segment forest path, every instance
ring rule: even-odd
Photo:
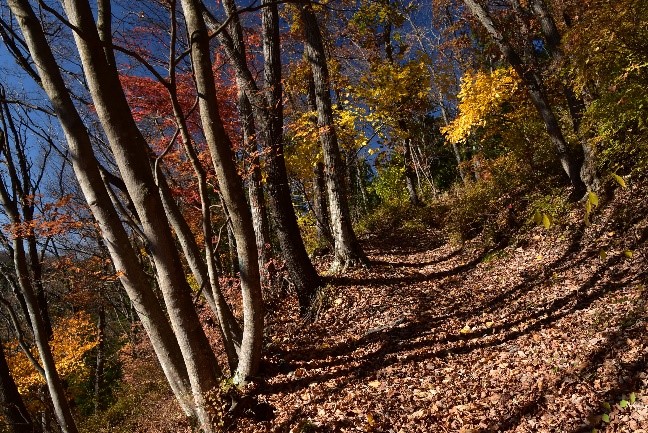
[[[237,431],[283,431],[485,432],[504,431],[529,432],[590,432],[594,427],[612,431],[648,431],[648,322],[646,318],[646,241],[648,225],[641,215],[627,225],[635,231],[621,235],[608,230],[614,215],[610,215],[590,229],[550,230],[535,229],[506,249],[484,252],[468,243],[461,248],[441,242],[437,232],[422,233],[413,238],[386,236],[365,244],[373,266],[330,279],[318,320],[311,325],[277,321],[271,325],[269,346],[259,398],[275,407],[275,420],[264,422],[240,421]],[[634,402],[624,409],[618,405],[623,399]],[[601,247],[608,253],[605,259],[600,258]],[[633,250],[633,258],[627,257],[626,250]],[[611,423],[602,422],[608,413]]]

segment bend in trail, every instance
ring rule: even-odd
[[[258,396],[276,409],[274,421],[241,423],[242,431],[291,431],[307,427],[319,431],[349,431],[442,432],[541,431],[588,432],[595,428],[617,431],[648,426],[646,296],[644,285],[648,269],[640,257],[645,257],[646,224],[637,219],[635,226],[643,228],[640,237],[624,238],[624,250],[605,222],[589,230],[547,231],[536,229],[524,240],[503,249],[485,251],[468,242],[462,248],[439,242],[440,234],[431,231],[412,238],[384,237],[379,245],[367,245],[373,266],[330,279],[318,321],[311,325],[274,322],[265,367],[266,378]],[[631,397],[634,401],[625,408],[618,403]],[[603,246],[609,251],[605,260],[599,255]],[[634,253],[631,259],[624,253],[630,248]]]

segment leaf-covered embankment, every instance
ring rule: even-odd
[[[604,431],[639,431],[648,428],[648,345],[646,313],[646,242],[648,226],[641,190],[617,190],[616,196],[594,216],[592,226],[584,227],[581,213],[574,211],[570,221],[548,230],[539,227],[523,232],[505,249],[484,252],[473,242],[460,247],[440,243],[438,232],[421,233],[417,238],[382,237],[369,249],[373,267],[331,279],[319,320],[311,326],[276,320],[269,331],[270,341],[264,370],[266,381],[258,387],[259,399],[273,405],[275,417],[272,421],[239,420],[237,431],[353,431],[440,432],[447,431],[590,432],[595,428]]]

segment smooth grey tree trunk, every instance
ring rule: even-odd
[[[48,96],[60,122],[69,145],[73,169],[92,212],[98,223],[107,248],[111,256],[116,270],[120,275],[120,281],[125,289],[147,333],[169,383],[183,410],[188,416],[195,417],[195,409],[191,396],[188,374],[183,362],[178,343],[139,263],[118,215],[104,186],[88,133],[71,99],[37,17],[27,0],[10,0],[9,5],[19,24],[29,51],[38,71],[40,82]]]
[[[236,73],[237,92],[239,115],[242,127],[244,147],[248,154],[249,162],[248,194],[255,233],[258,255],[259,269],[263,286],[270,288],[274,283],[275,271],[271,261],[272,257],[270,243],[270,228],[264,191],[258,142],[254,117],[254,110],[249,97],[245,91],[246,85],[243,75],[240,71]],[[246,48],[244,43],[242,27],[237,12],[234,0],[224,0],[223,5],[227,14],[232,18],[228,27],[232,51],[237,58],[246,60]],[[241,63],[245,65],[245,60]]]
[[[26,310],[28,319],[41,362],[42,371],[51,399],[57,421],[63,433],[74,433],[78,431],[68,402],[62,382],[58,374],[49,342],[50,336],[47,330],[30,270],[23,237],[20,233],[15,233],[11,242],[12,246],[10,253],[12,257],[15,276]],[[17,228],[21,227],[22,223],[32,224],[33,220],[22,220],[19,208],[19,203],[23,203],[25,198],[25,192],[22,187],[21,179],[14,165],[7,135],[2,129],[0,136],[0,147],[5,154],[4,160],[8,167],[9,184],[5,184],[5,180],[0,177],[0,201],[4,212],[10,224]],[[21,174],[28,176],[28,171]],[[32,213],[27,211],[28,216]]]
[[[330,269],[334,272],[341,272],[350,267],[361,265],[366,265],[368,261],[358,242],[353,229],[349,210],[348,199],[345,194],[342,176],[344,168],[340,154],[331,101],[329,72],[319,24],[310,4],[306,4],[300,8],[305,33],[304,50],[312,72],[317,110],[318,126],[324,158],[325,175],[331,225],[334,241],[334,259]]]
[[[219,326],[228,358],[230,371],[234,371],[238,362],[238,354],[240,350],[242,331],[232,312],[220,288],[217,264],[217,254],[212,240],[213,236],[211,205],[211,201],[209,196],[206,171],[193,145],[186,118],[178,98],[176,83],[175,59],[177,32],[176,11],[174,7],[171,11],[171,43],[169,73],[170,77],[167,89],[184,149],[194,170],[197,179],[199,196],[201,203],[201,222],[204,240],[204,262],[201,258],[200,249],[186,221],[172,197],[164,181],[160,179],[161,173],[156,162],[154,169],[157,183],[162,186],[160,191],[162,200],[170,220],[192,272],[210,307],[219,320]]]
[[[203,233],[205,237],[205,257],[203,258],[195,238],[189,226],[173,198],[164,176],[159,171],[156,176],[156,182],[160,190],[160,195],[169,221],[172,226],[184,255],[195,279],[210,308],[219,320],[219,326],[230,368],[233,372],[237,365],[242,335],[242,331],[234,315],[221,290],[213,256],[211,221],[209,205],[205,198],[201,197]],[[199,183],[203,183],[203,178],[199,174]],[[206,188],[206,182],[201,188]]]
[[[202,4],[196,0],[183,0],[181,1],[191,45],[191,57],[196,86],[199,96],[200,115],[204,133],[221,189],[223,200],[231,217],[231,222],[238,251],[244,321],[241,348],[239,355],[239,363],[233,379],[237,383],[244,383],[256,374],[260,363],[263,333],[263,303],[255,235],[251,212],[245,199],[245,192],[234,162],[231,142],[224,129],[218,109],[207,28],[202,15]]]
[[[248,198],[250,203],[259,259],[259,266],[263,287],[272,288],[275,283],[276,274],[272,260],[270,240],[270,231],[267,211],[264,193],[261,169],[261,161],[255,135],[255,130],[252,106],[244,91],[238,90],[239,110],[243,132],[243,142],[249,158],[248,165]]]
[[[260,91],[247,65],[244,51],[237,51],[229,33],[222,31],[218,37],[234,70],[238,86],[244,90],[253,107],[255,122],[265,150],[265,183],[272,225],[281,250],[284,261],[299,300],[301,314],[306,315],[321,283],[320,278],[308,257],[298,225],[292,201],[283,151],[282,122],[278,122],[276,112],[272,114],[271,107],[282,108],[281,96],[276,100],[274,106],[267,98],[268,93]],[[264,67],[265,72],[272,72],[279,81],[268,85],[269,89],[281,95],[281,66],[279,52],[278,29],[274,36],[264,36],[264,43],[271,43],[264,46],[264,51],[272,47],[274,54],[267,58],[267,62],[275,62],[270,66]],[[203,9],[205,17],[214,29],[219,26],[215,19]],[[270,35],[270,29],[263,27],[262,35]],[[230,21],[238,20],[238,14],[230,15]]]
[[[201,427],[207,431],[212,431],[210,404],[207,399],[207,394],[217,388],[221,373],[193,305],[190,288],[186,280],[174,242],[169,224],[155,184],[148,156],[148,145],[134,121],[120,83],[116,68],[108,63],[103,53],[103,46],[97,32],[92,11],[86,0],[64,0],[63,5],[69,20],[79,31],[74,31],[74,37],[96,112],[109,143],[115,160],[141,223],[141,228],[153,261],[158,282],[174,333],[177,339],[189,377],[197,414]]]
[[[574,196],[582,196],[587,188],[580,177],[580,166],[569,154],[568,147],[557,119],[550,106],[540,76],[530,67],[524,64],[522,59],[505,37],[496,27],[488,12],[475,0],[464,0],[465,4],[484,27],[495,42],[504,56],[522,80],[533,104],[544,123],[550,139],[556,148],[561,165],[568,177],[574,190]]]
[[[20,205],[16,204],[16,212],[20,212],[23,221],[33,221],[35,205],[33,200],[21,199],[36,195],[37,182],[31,179],[29,165],[25,152],[22,137],[17,128],[12,114],[6,102],[1,102],[0,107],[0,119],[2,126],[0,130],[0,142],[4,145],[3,149],[7,154],[4,162],[15,193],[20,198]],[[34,229],[30,227],[24,237],[27,244],[28,261],[39,310],[43,321],[45,335],[51,340],[53,333],[45,292],[42,281],[42,268],[38,251]],[[0,87],[0,99],[6,99],[4,88]],[[13,151],[9,144],[9,136],[11,136],[14,143],[13,154],[8,154]],[[18,298],[25,307],[22,295]]]

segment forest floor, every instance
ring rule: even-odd
[[[476,240],[460,246],[446,243],[442,233],[432,230],[411,236],[391,232],[364,241],[372,266],[330,279],[317,320],[314,324],[295,323],[295,311],[274,315],[269,324],[268,343],[260,381],[252,390],[260,404],[227,430],[241,432],[584,432],[648,432],[648,330],[646,277],[648,272],[648,214],[644,191],[617,190],[615,197],[594,215],[592,226],[584,227],[582,212],[574,211],[567,221],[550,229],[527,227],[511,239],[507,247],[485,251]],[[286,311],[297,307],[284,304]]]

